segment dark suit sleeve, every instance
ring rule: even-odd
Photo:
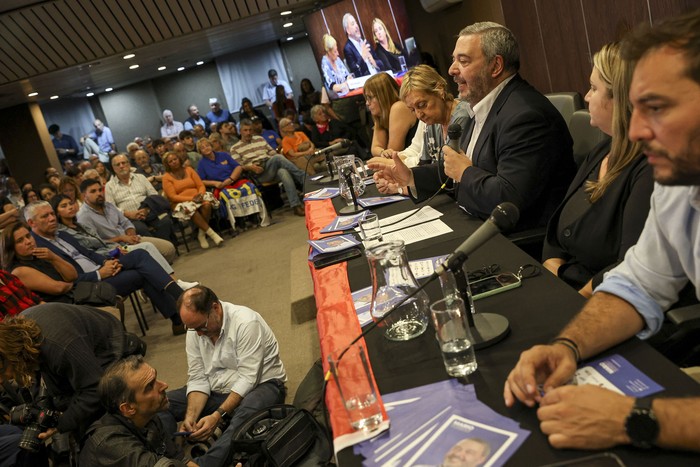
[[[550,123],[544,115],[533,109],[522,108],[518,113],[501,112],[498,116],[495,125],[489,133],[475,161],[476,166],[468,167],[464,172],[460,181],[457,198],[460,205],[468,209],[469,213],[485,219],[499,203],[507,201],[514,203],[522,211],[530,207],[546,188],[544,181],[551,180],[551,172],[557,164],[552,162],[552,157],[557,155],[558,148],[566,142],[559,138],[556,131],[552,131]]]
[[[592,278],[592,284],[594,288],[602,282],[604,273],[614,268],[623,260],[626,253],[629,248],[637,243],[646,222],[650,208],[650,199],[654,188],[653,175],[653,170],[643,156],[638,162],[632,177],[630,192],[624,207],[618,261],[610,265],[601,271]]]
[[[100,255],[95,252],[84,247],[74,238],[70,235],[59,232],[58,234],[60,238],[73,246],[82,254],[98,265],[102,265],[107,258]],[[82,272],[82,268],[78,266],[77,269],[78,273],[78,277],[75,282],[85,281],[88,282],[94,282],[98,281],[98,276],[96,271],[90,272]],[[53,249],[54,252],[61,253]]]
[[[348,39],[343,49],[345,60],[350,73],[353,73],[355,77],[362,76],[362,72],[359,63],[359,55],[349,39]]]

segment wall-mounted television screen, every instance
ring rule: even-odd
[[[360,94],[365,81],[371,76],[379,72],[387,72],[396,77],[402,76],[407,70],[420,62],[420,53],[411,31],[403,0],[343,0],[307,15],[304,19],[310,42],[326,88],[331,98],[345,97]]]

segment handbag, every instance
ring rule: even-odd
[[[73,298],[74,304],[97,306],[114,306],[116,303],[116,299],[117,295],[116,290],[111,284],[97,281],[99,282],[77,282],[73,290]]]
[[[280,467],[303,466],[327,466],[332,456],[331,447],[328,434],[308,411],[286,404],[271,406],[252,415],[234,431],[232,438],[230,466],[241,462],[245,467]]]

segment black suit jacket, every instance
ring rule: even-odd
[[[61,249],[56,247],[50,242],[32,232],[38,247],[46,247],[71,264],[75,268],[78,273],[78,277],[75,282],[87,281],[91,282],[95,282],[99,280],[96,271],[86,273],[78,263]],[[108,258],[98,254],[82,246],[74,237],[67,233],[58,231],[57,235],[60,239],[71,245],[75,248],[82,254],[99,266]]]
[[[574,222],[560,230],[560,216],[565,205],[586,181],[593,170],[597,168],[610,149],[610,140],[606,139],[596,147],[584,161],[570,186],[564,199],[555,211],[549,222],[543,250],[543,260],[551,258],[561,258],[567,261],[558,271],[558,276],[578,290],[592,279],[594,288],[602,282],[603,274],[614,267],[623,259],[626,252],[632,245],[636,244],[648,216],[653,185],[653,170],[644,156],[640,155],[621,172],[607,188],[603,195],[594,203]]]
[[[515,204],[520,210],[520,219],[515,231],[545,225],[552,213],[563,197],[576,169],[572,154],[572,139],[561,115],[547,98],[516,74],[497,97],[485,121],[472,155],[472,166],[465,170],[455,192],[457,203],[470,214],[485,220],[497,205],[507,201]],[[419,200],[425,199],[437,190],[440,184],[437,165],[412,168]],[[463,137],[462,149],[466,150],[469,140]],[[440,179],[446,179],[443,172]],[[465,127],[463,136],[467,136]]]
[[[343,49],[343,52],[346,63],[349,70],[355,77],[365,76],[370,74],[368,67],[359,52],[349,39],[348,39]],[[376,53],[370,45],[370,52],[376,63],[378,71],[386,69],[383,63],[378,57]]]

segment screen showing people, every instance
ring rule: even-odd
[[[420,62],[420,56],[410,30],[403,2],[396,0],[344,0],[315,12],[305,17],[305,22],[326,89],[331,98],[359,94],[366,79],[379,72],[387,72],[395,76],[400,76],[410,68]]]

